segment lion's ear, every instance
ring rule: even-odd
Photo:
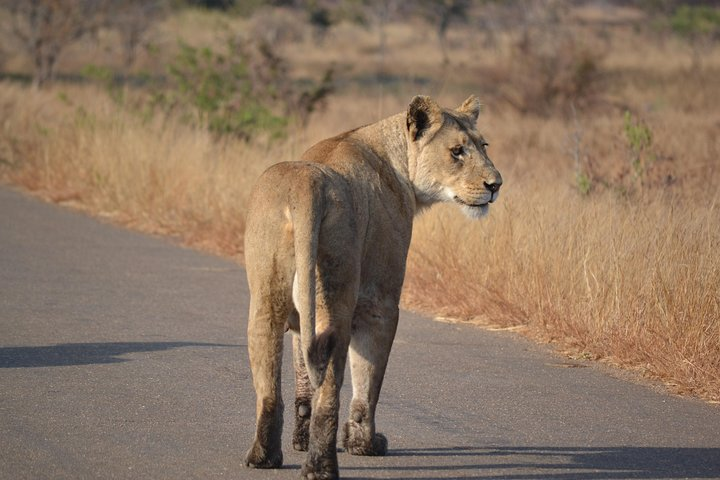
[[[414,141],[420,138],[427,130],[430,126],[442,120],[442,111],[438,104],[428,96],[418,95],[413,98],[408,108],[407,115],[407,126],[411,139]]]
[[[477,120],[482,109],[482,105],[479,99],[474,95],[469,96],[457,110],[459,112],[468,116],[473,122],[477,122]]]

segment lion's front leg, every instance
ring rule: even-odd
[[[398,321],[398,311],[396,306],[385,309],[384,315],[378,315],[378,308],[374,305],[365,306],[359,303],[354,322],[355,329],[351,341],[349,352],[353,390],[353,398],[351,402],[349,418],[344,427],[343,445],[347,452],[354,455],[379,456],[385,455],[387,451],[387,440],[385,436],[376,432],[375,413],[382,383]]]

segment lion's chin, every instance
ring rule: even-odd
[[[480,219],[487,215],[489,211],[489,204],[484,204],[476,206],[465,205],[461,205],[461,209],[465,215],[473,219]]]

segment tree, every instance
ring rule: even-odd
[[[3,70],[4,68],[7,55],[5,48],[4,49],[5,46],[0,44],[0,76],[2,76]]]
[[[372,22],[376,26],[379,35],[378,56],[378,60],[381,72],[384,68],[384,64],[387,47],[387,42],[386,25],[399,13],[403,3],[399,0],[368,0],[364,2],[366,10]]]
[[[471,4],[471,0],[423,0],[422,5],[425,15],[431,23],[435,26],[442,54],[444,64],[449,63],[449,58],[447,40],[447,34],[450,24],[454,21],[463,21],[467,18]]]
[[[12,32],[32,58],[33,66],[33,86],[40,89],[54,80],[56,64],[63,50],[70,44],[87,34],[96,30],[101,25],[105,11],[106,0],[1,0],[0,3],[10,14]]]
[[[709,6],[702,5],[698,6],[682,5],[676,9],[674,13],[670,18],[670,26],[674,33],[688,40],[692,49],[692,63],[693,69],[698,70],[701,68],[701,59],[702,55],[705,51],[710,49],[720,36],[720,9]]]
[[[123,50],[123,61],[126,72],[130,69],[135,61],[138,46],[143,42],[151,25],[166,12],[166,2],[162,0],[127,0],[120,2],[114,2],[108,21],[109,26],[118,32]]]

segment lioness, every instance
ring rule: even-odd
[[[301,161],[276,164],[265,171],[252,191],[245,236],[245,260],[251,296],[248,330],[249,356],[257,398],[256,435],[244,463],[254,468],[276,468],[282,465],[281,439],[283,412],[280,382],[283,335],[288,328],[295,333],[293,343],[296,387],[294,449],[309,452],[302,468],[302,479],[338,479],[336,440],[338,424],[339,394],[349,351],[353,393],[348,420],[343,427],[343,446],[353,455],[385,455],[388,441],[375,428],[375,411],[398,320],[399,304],[414,215],[435,202],[455,202],[472,218],[481,218],[496,199],[503,180],[486,153],[487,143],[475,128],[481,105],[473,95],[455,110],[442,108],[428,96],[415,96],[407,111],[320,142],[303,154]]]

